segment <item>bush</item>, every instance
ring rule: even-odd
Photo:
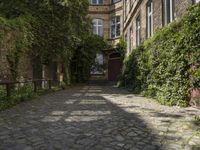
[[[139,47],[133,50],[131,55],[124,59],[124,71],[121,80],[121,85],[125,85],[125,81],[129,81],[126,83],[128,87],[132,88],[135,92],[144,94],[145,96],[149,96],[157,99],[161,104],[172,105],[186,106],[188,104],[189,96],[189,92],[191,88],[195,87],[199,88],[199,83],[200,77],[198,73],[199,69],[193,70],[194,74],[191,74],[191,66],[197,64],[199,60],[200,56],[200,43],[199,45],[200,37],[200,4],[198,4],[189,8],[186,14],[180,19],[163,28],[159,29],[152,38],[148,39]]]
[[[7,98],[5,95],[5,93],[2,89],[2,96],[0,100],[0,111],[3,110],[4,110],[12,106],[22,102],[33,98],[37,96],[37,94],[33,92],[33,87],[29,85],[25,85],[27,86],[24,86],[16,90],[17,89],[13,89],[12,92],[12,93],[11,97]]]

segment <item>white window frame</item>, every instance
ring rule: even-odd
[[[154,29],[153,26],[153,1],[151,0],[149,0],[147,4],[147,38],[151,37],[153,34]]]
[[[111,38],[116,38],[120,37],[121,33],[118,35],[117,34],[117,28],[119,24],[120,28],[121,31],[121,17],[120,16],[116,16],[112,18],[110,22],[110,38],[113,39]],[[112,32],[113,34],[112,30],[113,28],[111,27],[114,27],[114,36],[112,36]],[[117,20],[119,17],[119,22],[117,22]]]
[[[141,18],[139,14],[136,19],[136,46],[139,46],[141,43]]]
[[[169,0],[164,0],[163,4],[164,2],[164,25],[168,25],[167,24],[172,22],[174,19],[173,3],[173,0]],[[168,9],[167,2],[169,1],[170,2],[170,6],[169,7],[170,9],[169,12],[170,10],[169,15],[171,16],[168,16]],[[170,19],[168,22],[168,17],[170,17]]]
[[[96,0],[97,3],[93,3],[93,0],[90,1],[92,5],[103,5],[104,3],[104,0],[103,1],[103,3],[100,4],[99,1],[101,0]]]
[[[93,19],[92,23],[93,23],[93,33],[100,36],[103,37],[104,34],[104,22],[103,19]],[[99,33],[99,28],[101,28],[102,29],[102,33]],[[96,27],[96,31],[94,32],[94,27]],[[99,24],[99,21],[103,22],[101,24]],[[95,22],[95,23],[94,22]],[[96,24],[95,24],[96,23]]]

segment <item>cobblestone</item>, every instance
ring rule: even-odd
[[[0,150],[58,150],[143,150],[171,150],[175,149],[186,150],[200,150],[200,137],[195,135],[195,128],[192,122],[194,114],[200,114],[200,111],[192,108],[185,108],[162,106],[157,103],[153,100],[132,94],[122,89],[111,86],[101,86],[90,85],[86,86],[73,87],[73,88],[44,96],[39,99],[20,104],[10,109],[0,113]]]

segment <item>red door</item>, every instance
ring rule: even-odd
[[[122,66],[122,62],[120,58],[110,58],[108,64],[108,80],[111,81],[117,81],[119,76],[121,73]]]

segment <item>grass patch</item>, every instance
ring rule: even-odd
[[[5,93],[5,89],[2,88],[4,87],[0,87],[0,111],[2,111],[12,107],[20,103],[31,100],[40,96],[43,95],[60,90],[61,89],[57,87],[50,90],[48,89],[38,89],[38,90],[35,94],[33,87],[29,85],[25,85],[27,86],[24,86],[18,89],[13,89],[12,91],[12,95],[8,98]]]

